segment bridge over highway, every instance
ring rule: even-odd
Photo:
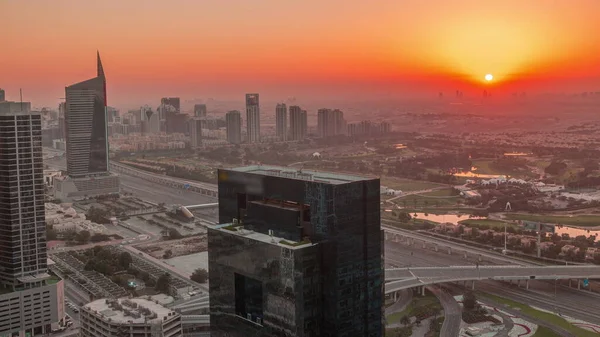
[[[461,266],[405,268],[386,269],[385,274],[386,281],[385,288],[385,294],[393,293],[403,289],[417,287],[432,284],[458,281],[493,280],[529,280],[533,279],[540,280],[579,279],[583,279],[600,278],[600,266],[588,265],[566,266]]]
[[[385,294],[394,293],[404,289],[419,287],[439,283],[462,281],[488,280],[531,280],[588,279],[600,278],[600,266],[588,265],[566,266],[517,266],[513,265],[499,266],[471,266],[429,267],[385,269]],[[173,307],[184,313],[206,308],[210,305],[208,296],[201,296],[186,301]]]

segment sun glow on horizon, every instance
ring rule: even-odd
[[[485,80],[488,82],[492,81],[494,78],[495,77],[491,74],[486,74],[485,76]]]

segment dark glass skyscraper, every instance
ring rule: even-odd
[[[110,174],[109,170],[107,120],[107,101],[105,73],[98,52],[97,59],[97,77],[66,87],[65,118],[65,130],[67,162],[67,177],[54,178],[54,192],[56,197],[63,199],[115,193],[119,193],[119,181],[118,176]]]
[[[97,76],[93,78],[70,86],[66,88],[66,104],[65,119],[67,158],[67,167],[68,175],[75,178],[98,174],[106,174],[108,170],[108,146],[106,112],[107,103],[106,88],[106,80],[99,53],[97,59]]]
[[[247,137],[247,143],[255,143],[260,142],[260,113],[259,94],[246,94],[246,115]]]
[[[383,336],[383,256],[380,222],[380,208],[379,179],[267,166],[252,166],[229,170],[219,170],[219,225],[213,226],[208,230],[211,325],[211,337],[268,336],[376,337]]]

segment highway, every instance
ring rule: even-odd
[[[168,205],[172,204],[191,205],[210,203],[214,203],[215,199],[201,194],[183,190],[159,184],[131,175],[119,173],[121,187],[123,192],[129,192],[142,199],[156,204],[163,203]],[[65,158],[57,158],[48,159],[43,163],[52,169],[61,170],[66,170]]]
[[[164,203],[168,205],[173,204],[188,205],[192,205],[210,203],[214,203],[215,199],[201,194],[157,184],[141,178],[120,173],[119,175],[122,191],[132,193],[136,196],[146,201],[149,201],[157,204]]]
[[[447,254],[447,250],[440,249],[437,253],[430,248],[423,249],[421,245],[416,244],[411,246],[401,243],[397,243],[387,240],[384,247],[386,268],[419,267],[461,265],[476,265],[478,259],[472,255],[468,255],[466,259],[463,254],[456,252],[451,255]],[[493,265],[498,263],[488,259],[483,259],[479,265]]]
[[[385,231],[386,240],[392,241],[395,236],[406,240],[407,238],[413,240],[418,245],[425,241],[429,246],[436,245],[442,250],[450,248],[452,249],[453,254],[467,252],[470,254],[478,255],[489,260],[500,262],[504,264],[533,265],[533,263],[529,261],[524,261],[510,257],[511,258],[505,256],[490,249],[489,250],[471,246],[453,241],[441,239],[436,237],[432,237],[418,232],[401,229],[386,224],[391,222],[384,220],[382,220],[381,228]]]
[[[600,296],[584,291],[579,291],[574,289],[570,289],[557,285],[556,290],[556,298],[554,291],[554,282],[549,282],[537,281],[531,284],[529,290],[522,286],[520,287],[515,284],[511,285],[504,282],[492,281],[478,282],[475,289],[488,293],[546,310],[560,313],[560,314],[584,320],[590,323],[600,324]]]

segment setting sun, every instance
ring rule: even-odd
[[[485,76],[485,80],[489,82],[490,81],[492,81],[494,77],[493,76],[492,74],[486,74]]]

